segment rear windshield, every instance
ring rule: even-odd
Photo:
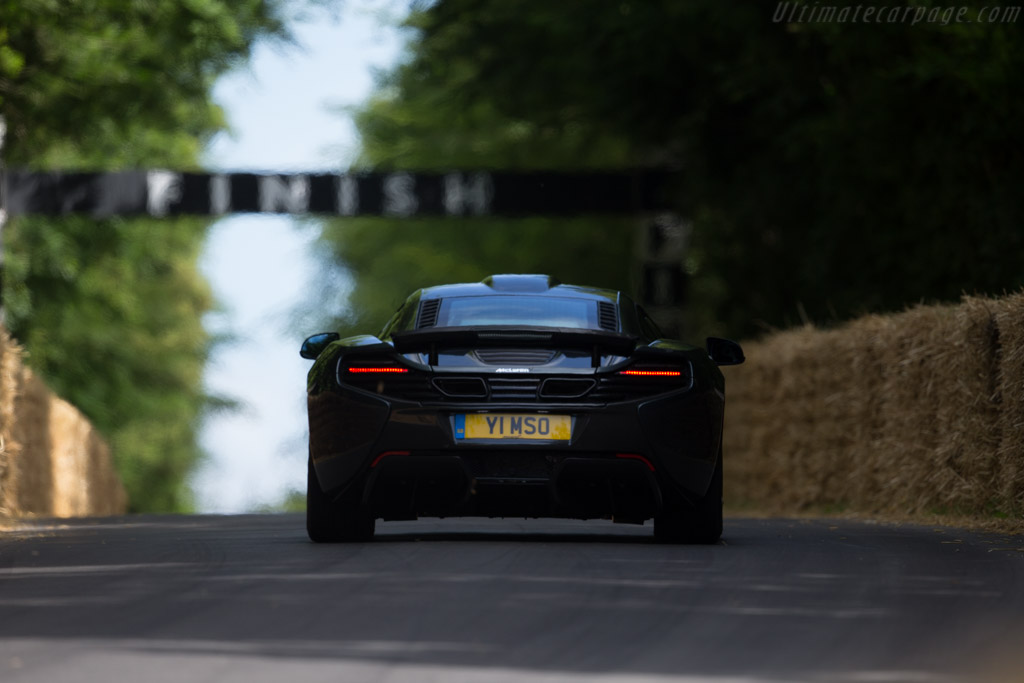
[[[452,327],[488,325],[536,326],[587,329],[599,329],[597,301],[567,298],[497,295],[489,296],[450,298],[442,301],[436,325],[440,327]]]

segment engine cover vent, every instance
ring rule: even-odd
[[[610,302],[602,301],[599,304],[599,324],[602,329],[612,331],[618,331],[618,319],[616,313],[616,308],[614,304]]]
[[[441,378],[434,378],[432,384],[447,397],[454,398],[486,398],[488,393],[487,386],[483,379],[478,377],[445,377]]]
[[[533,401],[537,399],[540,379],[520,379],[488,378],[491,401]]]
[[[430,299],[421,302],[416,323],[416,329],[420,329],[432,327],[436,324],[441,301],[440,299]]]
[[[542,365],[551,361],[555,356],[557,352],[546,349],[491,349],[477,349],[474,353],[477,359],[486,364],[493,365],[527,366]]]

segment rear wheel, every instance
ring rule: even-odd
[[[372,538],[375,528],[375,520],[363,507],[357,495],[357,491],[351,490],[344,493],[338,499],[333,499],[322,491],[310,457],[308,461],[307,487],[306,527],[309,538],[318,543],[367,541]]]
[[[720,450],[714,473],[707,492],[693,507],[678,505],[670,506],[654,517],[654,536],[657,541],[663,543],[713,544],[720,540],[723,529],[722,499],[723,485],[723,469],[722,456]]]

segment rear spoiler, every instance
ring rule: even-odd
[[[590,349],[596,356],[603,352],[627,354],[635,349],[637,337],[611,331],[570,328],[489,326],[476,328],[456,327],[429,328],[392,333],[391,340],[397,352],[429,351],[433,356],[439,347],[482,346],[525,346],[561,349],[566,348]]]

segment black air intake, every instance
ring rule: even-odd
[[[557,355],[554,351],[543,349],[493,349],[486,348],[477,350],[473,353],[481,362],[492,365],[508,365],[515,366],[520,365],[527,366],[542,365],[551,361]]]
[[[618,331],[618,322],[615,305],[611,302],[601,301],[599,304],[599,325],[602,329],[610,331]]]
[[[429,299],[420,303],[416,325],[416,329],[420,329],[434,327],[436,324],[441,301],[440,299]]]
[[[447,377],[443,378],[434,378],[432,382],[434,387],[438,389],[445,397],[454,398],[486,398],[488,393],[487,386],[483,379],[478,377]]]
[[[537,399],[540,379],[511,379],[491,377],[488,381],[491,401],[532,401]]]

